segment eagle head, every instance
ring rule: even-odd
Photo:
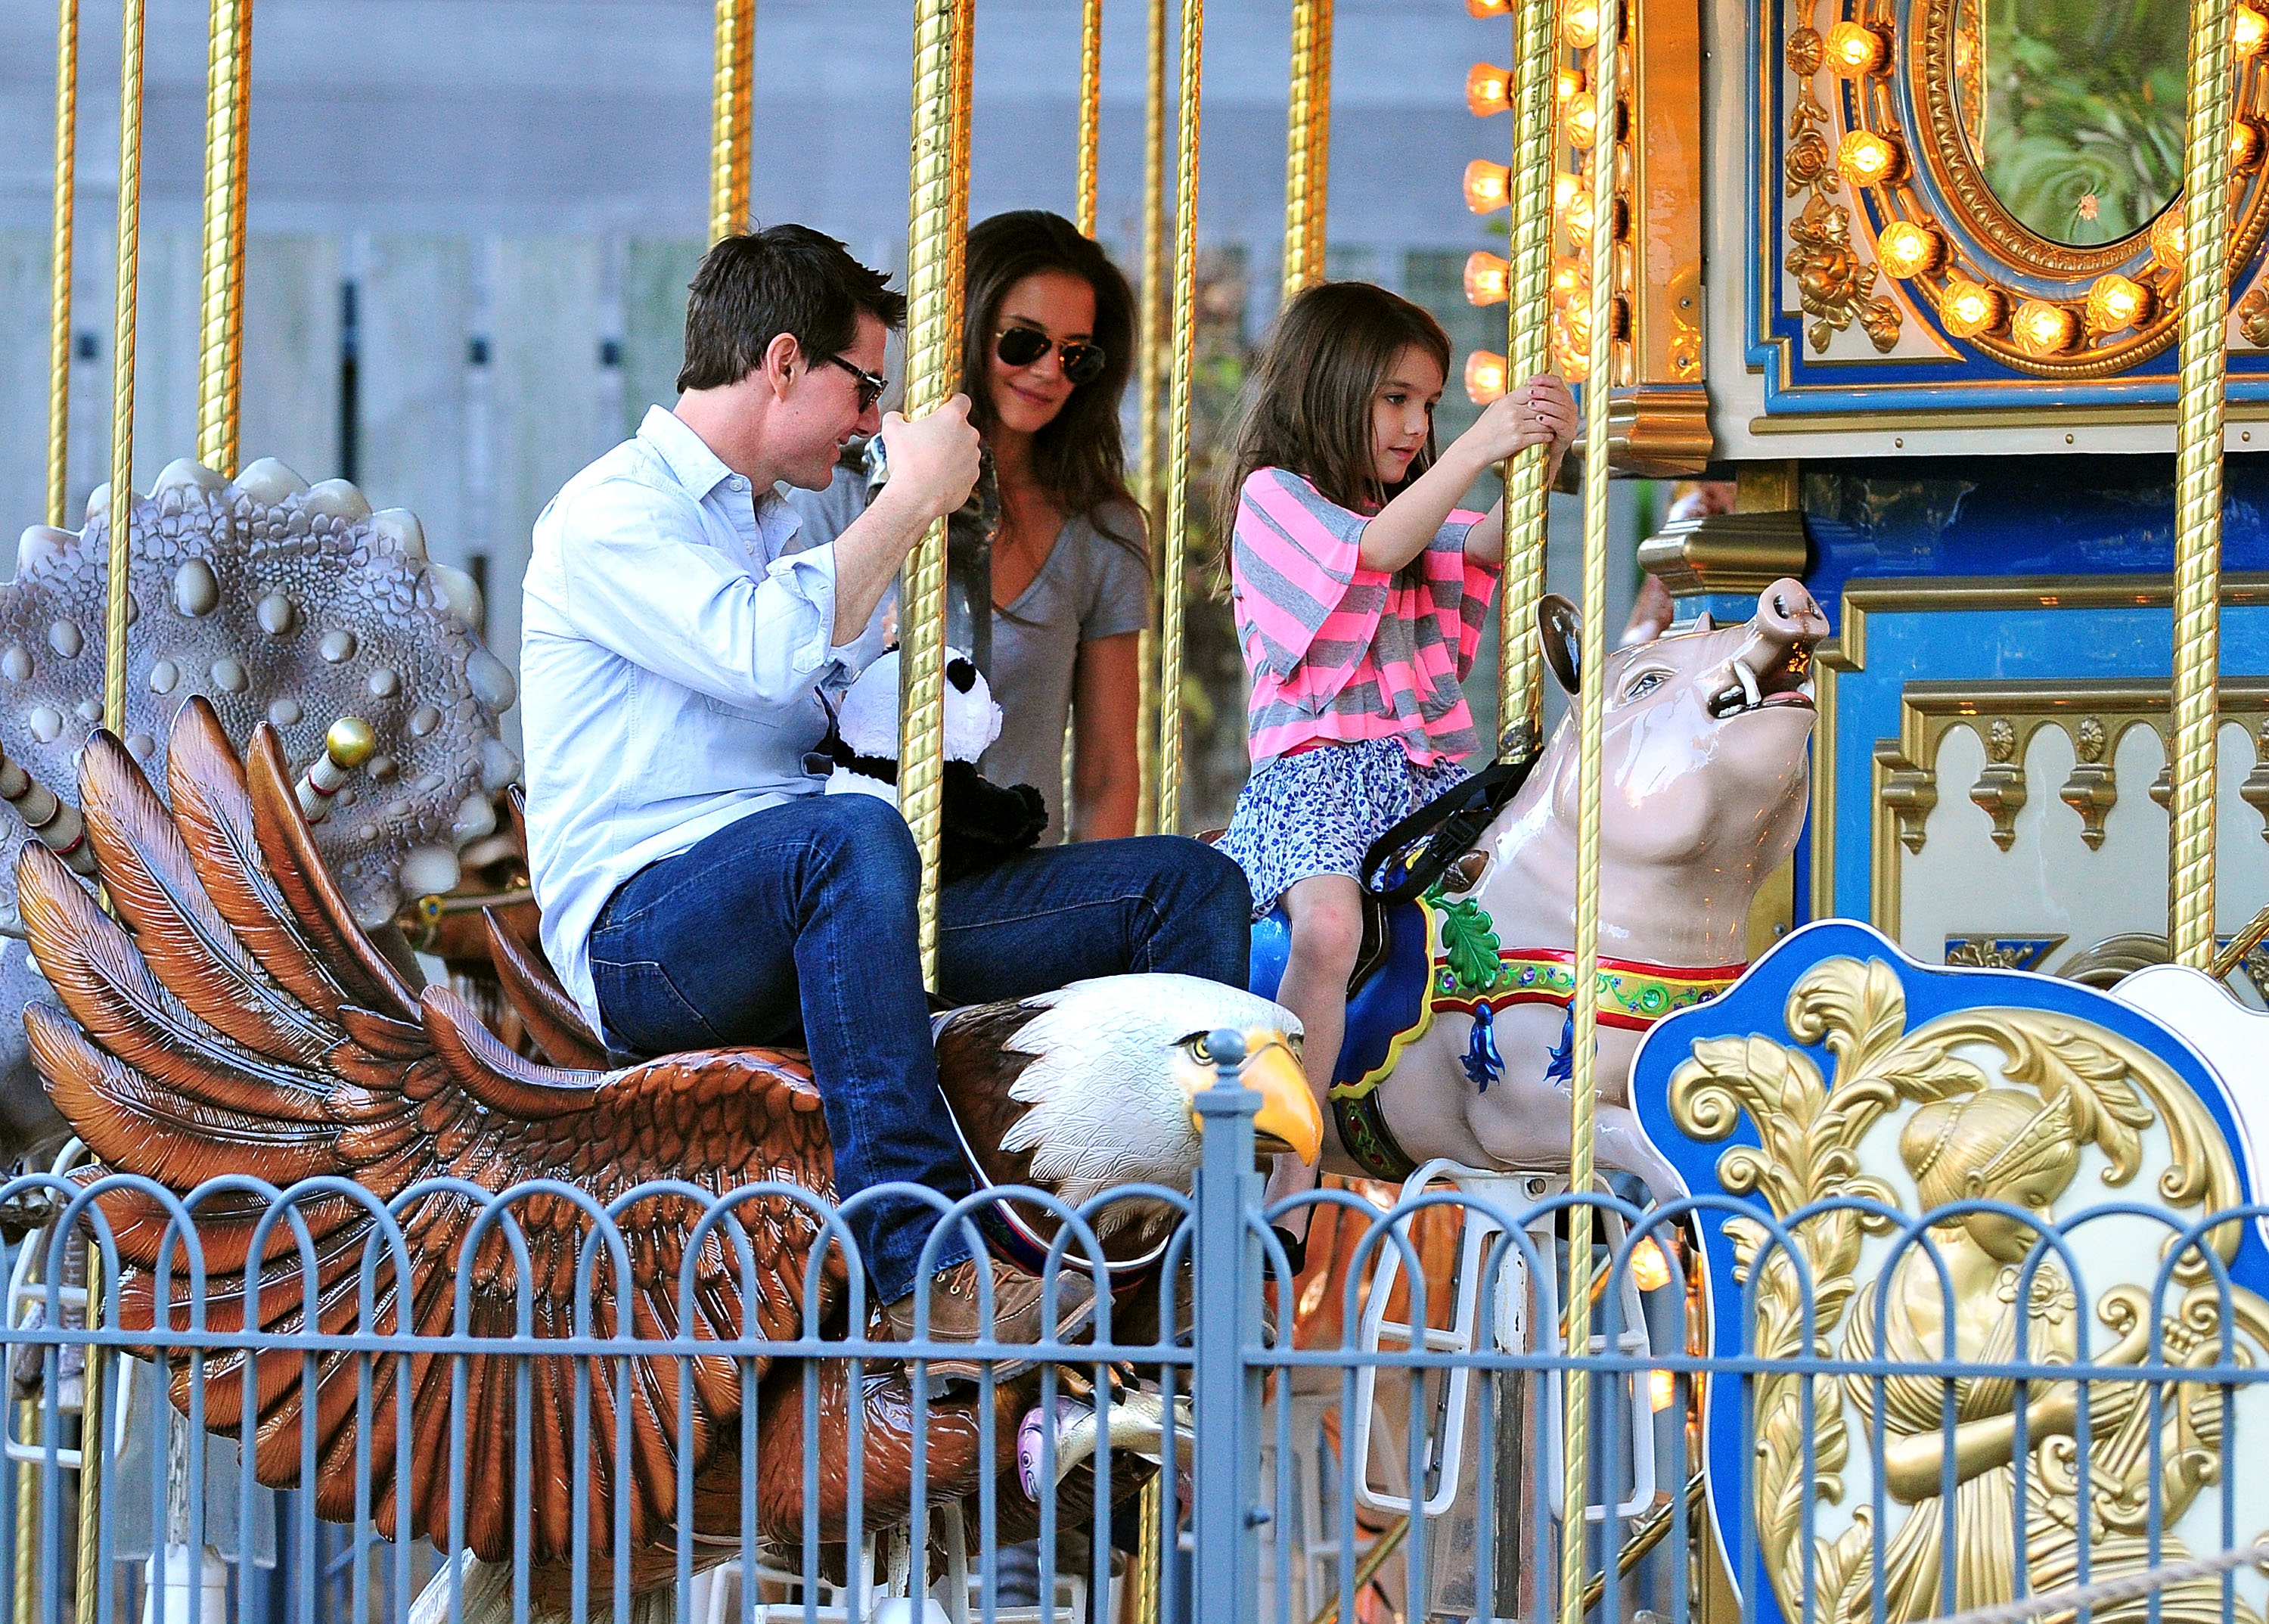
[[[1312,1164],[1320,1149],[1323,1120],[1300,1063],[1300,1022],[1289,1010],[1245,991],[1186,975],[1155,973],[1098,978],[1021,1001],[1028,1016],[1002,1043],[1004,1052],[1028,1059],[1009,1089],[1009,1097],[1025,1108],[1001,1134],[1001,1150],[1031,1155],[1031,1177],[1075,1205],[1123,1184],[1149,1181],[1186,1192],[1199,1163],[1202,1143],[1195,1097],[1217,1080],[1210,1035],[1224,1027],[1244,1035],[1246,1055],[1241,1080],[1262,1096],[1255,1120],[1256,1147],[1263,1155],[1289,1151]]]

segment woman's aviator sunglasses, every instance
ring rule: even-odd
[[[1063,373],[1074,385],[1083,385],[1098,379],[1105,369],[1107,356],[1100,346],[1091,343],[1068,342],[1059,343],[1037,328],[1012,325],[1001,330],[996,338],[995,353],[1004,365],[1021,368],[1036,363],[1053,347],[1058,351]]]

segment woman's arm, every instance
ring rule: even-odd
[[[1139,632],[1129,632],[1080,643],[1076,654],[1074,678],[1074,820],[1069,837],[1077,841],[1121,838],[1135,832],[1140,789],[1139,746]]]

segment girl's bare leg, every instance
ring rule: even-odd
[[[1283,897],[1290,924],[1290,947],[1276,1000],[1299,1017],[1304,1032],[1304,1061],[1311,1089],[1327,1125],[1331,1122],[1328,1092],[1344,1032],[1346,988],[1362,944],[1362,892],[1353,877],[1322,874],[1297,882]],[[1271,1202],[1315,1188],[1320,1172],[1288,1155],[1276,1156],[1266,1193]],[[1282,1226],[1304,1239],[1312,1208],[1304,1208]]]

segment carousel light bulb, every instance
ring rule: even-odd
[[[2178,198],[2163,210],[2150,228],[2149,238],[2153,256],[2165,269],[2179,272],[2182,268],[2184,247],[2184,218],[2182,201]]]
[[[2229,132],[2228,162],[2232,170],[2241,173],[2249,172],[2259,166],[2264,151],[2263,127],[2259,122],[2251,119],[2236,119],[2232,122]]]
[[[1586,76],[1581,69],[1563,67],[1556,71],[1556,106],[1564,105],[1570,98],[1585,88],[1587,82]]]
[[[1830,31],[1825,42],[1824,59],[1830,70],[1840,77],[1854,78],[1881,71],[1888,60],[1888,43],[1881,31],[1855,21],[1840,21]]]
[[[1503,302],[1508,298],[1510,266],[1505,259],[1486,251],[1476,251],[1469,255],[1464,269],[1463,278],[1465,295],[1469,304],[1478,306]]]
[[[1668,1262],[1658,1243],[1650,1236],[1640,1240],[1630,1253],[1630,1266],[1634,1282],[1641,1292],[1651,1292],[1661,1289],[1670,1284],[1672,1276]],[[1656,1373],[1669,1376],[1669,1371]]]
[[[1580,178],[1573,173],[1560,171],[1554,176],[1553,205],[1556,211],[1566,210],[1574,197],[1578,195],[1581,185]]]
[[[1476,117],[1485,118],[1508,110],[1510,71],[1487,63],[1476,63],[1470,68],[1466,87],[1467,100],[1470,111]]]
[[[1589,268],[1584,259],[1571,255],[1556,260],[1550,271],[1550,296],[1556,305],[1588,293]]]
[[[1509,166],[1482,159],[1475,159],[1469,163],[1465,171],[1463,187],[1466,203],[1471,212],[1483,215],[1505,206],[1509,199]]]
[[[1648,1383],[1650,1410],[1659,1413],[1671,1406],[1676,1400],[1676,1374],[1673,1370],[1658,1369],[1649,1371]]]
[[[1878,238],[1879,258],[1885,269],[1896,277],[1906,279],[1934,270],[1944,258],[1944,240],[1936,231],[1906,221],[1896,221],[1886,226]]]
[[[2240,4],[2233,8],[2233,45],[2236,55],[2241,58],[2257,55],[2269,41],[2269,18],[2250,5]]]
[[[1586,91],[1576,93],[1568,100],[1562,111],[1563,137],[1578,151],[1590,151],[1593,147],[1597,129],[1597,109],[1593,93]]]
[[[1997,290],[1962,277],[1950,281],[1943,292],[1940,307],[1941,318],[1947,333],[1957,338],[1973,338],[1999,326],[2006,304],[2005,297]]]
[[[2111,333],[2136,326],[2148,319],[2153,301],[2149,291],[2125,277],[2114,273],[2099,277],[2091,287],[2088,299],[2088,324],[2099,332]]]
[[[1479,21],[1508,16],[1511,7],[1511,0],[1465,0],[1469,15]]]
[[[2018,347],[2028,354],[2042,358],[2060,354],[2069,348],[2077,334],[2078,324],[2072,311],[2065,306],[2043,299],[2026,299],[2020,304],[2012,321],[2012,331]]]
[[[1880,185],[1896,179],[1903,166],[1903,152],[1896,142],[1866,130],[1851,130],[1844,136],[1838,148],[1837,165],[1838,174],[1853,185],[1864,187]]]
[[[1572,49],[1590,49],[1598,41],[1599,15],[1595,0],[1563,0],[1560,19],[1560,36],[1563,44]]]
[[[1571,243],[1579,248],[1587,247],[1591,240],[1593,224],[1593,202],[1588,191],[1578,190],[1571,198],[1563,212],[1563,226]]]
[[[1508,363],[1505,357],[1486,351],[1474,351],[1468,358],[1464,369],[1464,384],[1469,398],[1476,406],[1487,406],[1504,395],[1508,386]]]

